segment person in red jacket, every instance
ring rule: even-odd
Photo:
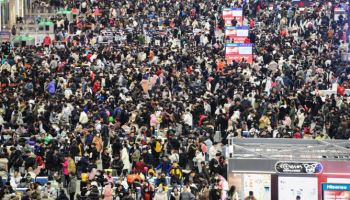
[[[253,29],[255,25],[255,23],[254,19],[252,19],[249,21],[249,25],[251,29]]]
[[[93,93],[95,93],[100,90],[101,86],[100,82],[101,81],[97,80],[94,82],[93,89]]]
[[[143,158],[139,158],[141,159],[139,161],[135,163],[135,169],[134,167],[135,173],[145,173],[145,169],[146,165],[144,162]]]
[[[48,34],[44,37],[43,44],[45,47],[46,47],[50,46],[51,42],[51,39],[49,35]]]
[[[199,126],[203,126],[202,125],[205,119],[206,121],[207,117],[208,116],[202,115],[200,115],[198,123]]]

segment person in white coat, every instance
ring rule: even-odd
[[[121,159],[123,163],[124,167],[123,165],[123,172],[130,172],[131,165],[130,164],[129,156],[128,151],[126,146],[125,145],[121,151]]]
[[[19,171],[15,170],[11,177],[10,182],[10,186],[11,184],[12,188],[16,189],[18,184],[19,184],[22,178],[21,173],[20,175]]]
[[[89,120],[88,117],[88,115],[83,111],[80,113],[79,122],[80,123],[83,125],[87,124]]]
[[[184,123],[191,127],[193,126],[193,117],[189,110],[188,108],[183,116]]]
[[[298,125],[296,125],[300,128],[302,128],[305,118],[304,112],[304,108],[303,110],[302,108],[298,110],[297,115],[298,121]]]
[[[160,184],[158,188],[156,194],[155,192],[154,200],[168,200],[168,195],[167,191],[165,191],[164,187]]]
[[[196,156],[195,158],[197,165],[199,174],[200,173],[202,172],[202,167],[201,162],[205,161],[205,154],[202,152],[197,150],[196,152]]]

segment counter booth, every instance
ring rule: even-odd
[[[21,46],[23,47],[29,45],[27,46],[32,45],[34,45],[35,41],[35,38],[32,37],[28,35],[22,35],[15,37],[13,41],[12,41],[14,46],[16,47]]]
[[[254,191],[254,196],[259,200],[265,200],[269,199],[274,200],[289,199],[294,200],[298,195],[303,200],[328,200],[345,199],[350,200],[350,141],[336,140],[338,141],[330,140],[323,141],[311,140],[283,139],[244,139],[232,138],[229,143],[230,146],[228,154],[228,181],[230,186],[234,185],[239,193],[240,199],[247,197],[250,191]]]

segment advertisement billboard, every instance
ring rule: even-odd
[[[246,197],[249,195],[249,191],[253,191],[256,199],[259,200],[271,199],[271,175],[269,174],[244,174],[243,177],[243,181],[244,197]]]
[[[10,41],[11,36],[11,32],[5,31],[0,31],[0,42],[6,42]]]
[[[223,18],[225,22],[225,26],[231,26],[232,24],[232,20],[235,19],[237,20],[237,22],[236,26],[241,26],[243,23],[243,9],[241,8],[224,8],[223,11]]]
[[[225,27],[225,37],[227,38],[233,39],[234,43],[244,43],[246,39],[249,35],[249,26],[227,26],[229,27]]]
[[[297,196],[300,196],[302,200],[318,200],[318,181],[317,177],[285,177],[281,176],[279,177],[278,178],[278,199],[296,199]]]
[[[338,6],[334,8],[334,20],[337,20],[335,21],[339,20],[340,15],[342,15],[344,18],[344,20],[347,16],[347,10],[348,8],[346,4],[339,4]]]
[[[324,183],[323,185],[322,183],[323,199],[324,200],[350,200],[350,184],[338,184],[328,183]]]
[[[240,62],[243,60],[247,61],[248,63],[252,64],[253,60],[253,44],[246,44],[232,43],[228,43],[230,44],[225,44],[225,58],[228,62],[237,61],[235,62]]]

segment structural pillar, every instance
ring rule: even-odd
[[[16,24],[16,12],[17,14],[19,10],[19,6],[18,2],[16,5],[16,0],[9,0],[9,8],[15,8],[13,9],[9,9],[9,16],[8,27],[6,28],[11,29],[12,27],[12,26]]]

